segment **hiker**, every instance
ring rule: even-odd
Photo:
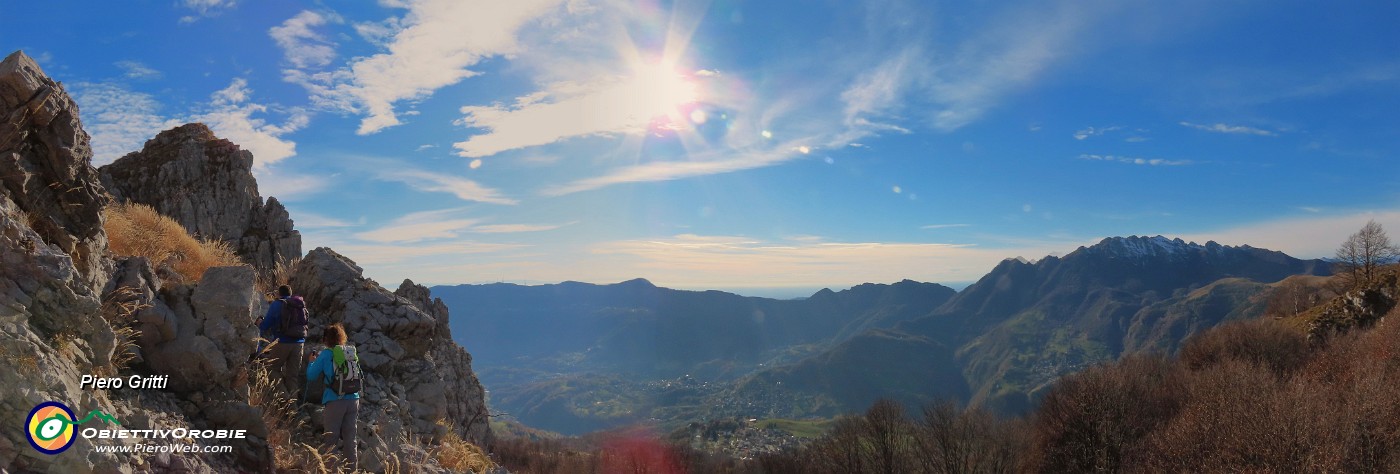
[[[362,375],[355,347],[347,344],[347,336],[341,323],[333,323],[324,330],[322,341],[325,347],[308,366],[306,374],[308,381],[318,378],[326,383],[321,398],[323,405],[323,439],[324,449],[333,452],[338,442],[340,454],[344,457],[347,469],[354,471],[357,467],[356,433]]]
[[[291,288],[287,285],[283,285],[278,288],[278,298],[272,301],[265,316],[259,326],[260,332],[269,333],[277,340],[268,352],[270,375],[272,381],[280,380],[289,397],[295,397],[298,393],[303,357],[303,347],[307,333],[308,315],[305,303],[301,296],[293,296]]]

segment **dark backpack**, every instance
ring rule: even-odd
[[[276,336],[289,338],[304,339],[307,335],[307,329],[309,317],[304,300],[299,296],[292,296],[283,299],[278,324],[276,331]]]
[[[332,362],[334,376],[327,386],[335,393],[342,396],[360,392],[362,387],[362,373],[355,347],[351,345],[340,345],[332,348]]]

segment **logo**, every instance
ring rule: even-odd
[[[65,405],[59,402],[49,401],[37,405],[31,412],[26,421],[28,440],[33,447],[44,454],[54,455],[62,452],[70,447],[76,439],[74,425],[75,417],[72,411]]]
[[[49,401],[36,405],[27,418],[25,424],[28,441],[39,452],[50,455],[56,455],[71,447],[76,438],[75,427],[94,418],[99,418],[110,423],[121,425],[115,418],[98,410],[94,410],[81,420],[77,420],[72,410],[61,402]]]

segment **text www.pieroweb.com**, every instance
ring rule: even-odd
[[[201,445],[172,443],[174,444],[147,444],[125,445],[95,445],[94,450],[100,453],[123,453],[127,454],[158,453],[199,454],[223,454],[232,452],[232,446],[224,445],[205,446]]]

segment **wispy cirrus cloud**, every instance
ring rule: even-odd
[[[163,74],[159,71],[149,67],[140,62],[131,60],[122,60],[114,64],[123,71],[123,76],[129,79],[138,80],[148,80],[159,79]]]
[[[1123,126],[1092,127],[1093,126],[1076,131],[1072,136],[1077,140],[1084,140],[1088,138],[1123,129]]]
[[[462,208],[449,209],[413,212],[400,217],[379,228],[354,234],[356,238],[366,241],[379,243],[416,242],[435,240],[453,239],[461,235],[465,229],[477,223],[480,219],[460,218]]]
[[[182,16],[179,21],[182,24],[189,24],[197,21],[202,17],[209,17],[216,16],[224,12],[237,6],[239,0],[178,0],[178,5],[194,11],[195,15]]]
[[[616,241],[597,244],[591,247],[591,252],[623,262],[630,262],[636,275],[644,275],[658,283],[686,287],[723,287],[732,284],[732,274],[749,275],[772,286],[812,286],[851,285],[866,282],[892,282],[907,278],[923,281],[957,282],[974,280],[1010,255],[1044,255],[1065,250],[1051,245],[1010,249],[936,243],[795,241],[775,241],[739,236],[681,234],[663,238]]]
[[[85,128],[92,137],[93,165],[100,166],[110,163],[130,152],[139,151],[145,142],[162,130],[179,124],[161,115],[161,105],[149,94],[135,92],[112,83],[100,83],[80,82],[72,85],[74,99],[81,107]]]
[[[266,117],[275,108],[252,101],[252,92],[244,79],[238,78],[231,81],[228,87],[212,93],[208,102],[185,112],[167,115],[162,112],[162,106],[152,95],[110,83],[78,83],[74,85],[74,97],[83,109],[86,128],[93,137],[95,165],[107,164],[128,153],[140,150],[145,142],[161,131],[189,122],[204,122],[219,136],[233,141],[254,154],[257,171],[271,164],[295,155],[295,143],[284,136],[307,126],[310,116],[301,109],[283,110],[284,120],[276,124]]]
[[[577,221],[561,224],[487,224],[475,226],[468,230],[475,233],[515,233],[540,232],[554,230],[577,223]]]
[[[394,105],[400,101],[426,98],[437,90],[478,74],[469,68],[486,58],[518,51],[517,32],[524,25],[562,4],[564,0],[524,0],[511,2],[443,0],[387,1],[384,6],[408,9],[398,20],[382,23],[379,29],[369,28],[383,37],[385,52],[355,59],[348,66],[332,71],[316,72],[297,67],[283,72],[287,80],[304,86],[321,104],[364,115],[357,133],[370,134],[400,124]]]
[[[615,168],[600,176],[576,180],[562,185],[545,188],[541,194],[548,196],[557,196],[597,189],[617,184],[664,181],[739,171],[764,167],[808,156],[800,151],[810,141],[798,140],[785,145],[749,150],[738,150],[721,154],[708,154],[693,156],[688,161],[660,161]]]
[[[680,97],[696,94],[683,89],[694,86],[677,77],[644,77],[612,76],[597,79],[587,84],[572,83],[558,84],[539,92],[518,98],[513,105],[465,106],[459,110],[465,115],[456,124],[484,131],[454,145],[460,156],[473,158],[488,156],[505,151],[548,144],[575,137],[615,134],[643,134],[657,118],[673,112]],[[641,76],[662,76],[676,73],[672,71],[644,71]]]
[[[399,182],[407,185],[412,188],[426,192],[442,192],[451,194],[462,200],[496,204],[509,205],[517,204],[518,200],[504,196],[499,190],[485,186],[473,180],[457,176],[414,169],[396,165],[395,169],[385,169],[376,171],[376,178],[381,180]]]
[[[286,59],[294,68],[317,68],[329,65],[336,57],[335,44],[314,29],[330,21],[339,22],[339,18],[333,15],[307,10],[301,12],[269,30],[269,34],[283,50]]]
[[[1190,160],[1172,160],[1156,158],[1151,158],[1131,157],[1111,155],[1081,154],[1078,159],[1092,161],[1102,161],[1122,163],[1143,166],[1181,166],[1195,164]]]
[[[1180,121],[1180,125],[1186,127],[1199,130],[1218,133],[1233,134],[1264,136],[1277,136],[1276,132],[1268,130],[1240,125],[1232,125],[1223,123],[1205,124],[1200,124],[1184,121]]]

